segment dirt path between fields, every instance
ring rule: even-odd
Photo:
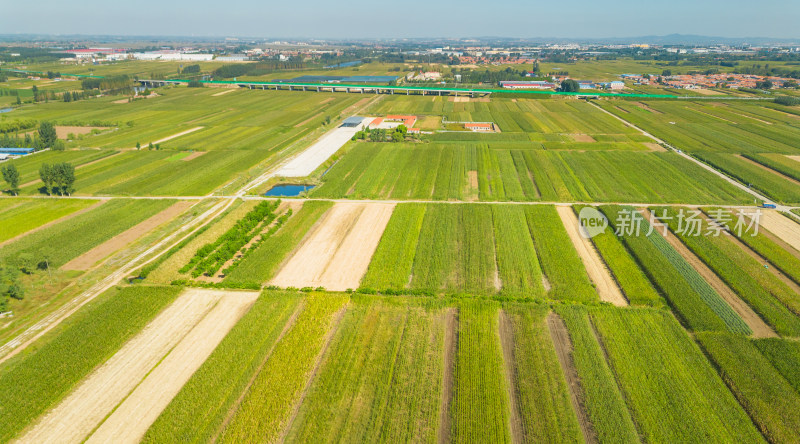
[[[188,290],[162,312],[139,333],[125,344],[119,351],[82,381],[82,383],[21,438],[20,442],[40,443],[48,442],[79,443],[131,392],[148,373],[219,301],[221,293],[198,290]]]
[[[91,443],[112,442],[116,444],[127,443],[138,443],[153,423],[191,377],[201,366],[233,327],[250,308],[259,296],[258,292],[223,291],[211,290],[194,290],[220,295],[219,302],[180,342],[114,411],[86,442]]]
[[[556,206],[557,211],[566,230],[585,267],[588,274],[592,281],[595,285],[601,301],[609,302],[617,306],[627,306],[628,303],[623,294],[600,255],[595,248],[591,240],[583,237],[580,233],[578,220],[572,208],[568,206]]]
[[[458,310],[455,308],[450,308],[446,315],[446,321],[444,341],[444,355],[442,388],[440,404],[440,417],[438,435],[437,440],[439,444],[450,443],[451,425],[450,406],[453,398],[454,386],[454,365],[457,353],[458,331]]]
[[[189,155],[180,160],[187,162],[197,158],[207,153],[208,152],[198,151],[194,151]]]
[[[223,91],[212,94],[212,97],[220,96],[239,90],[238,86],[237,88],[230,88]]]
[[[573,140],[575,142],[592,143],[597,141],[593,138],[593,137],[587,134],[571,134],[569,135]]]
[[[510,435],[514,444],[526,442],[523,430],[518,398],[517,378],[517,371],[514,350],[514,334],[512,324],[506,312],[502,308],[499,312],[499,334],[503,353],[505,376],[507,384],[507,389],[510,403],[509,407],[510,413],[509,417]]]
[[[584,406],[583,393],[579,377],[575,368],[572,354],[573,348],[566,325],[563,320],[555,312],[550,312],[547,317],[547,325],[563,374],[565,375],[572,405],[577,417],[584,439],[586,443],[597,443],[597,437]]]
[[[709,117],[718,119],[723,121],[734,125],[738,125],[738,122],[735,122],[716,115],[703,111],[699,109],[687,107],[683,107],[689,111],[693,111],[698,113],[703,114]]]
[[[800,162],[800,155],[786,155],[784,156],[794,161],[799,162]]]
[[[764,228],[780,238],[795,249],[800,251],[800,224],[777,212],[768,210],[761,213],[760,225]]]
[[[656,114],[665,114],[662,112],[657,110],[650,107],[646,104],[642,102],[635,102],[634,104],[641,108],[642,109],[650,112]]]
[[[275,442],[284,443],[288,433],[297,417],[300,407],[307,396],[313,382],[321,367],[328,350],[345,314],[348,305],[344,305],[332,318],[324,339],[324,344],[316,358],[313,368],[310,373],[306,376],[306,382],[298,398],[295,402],[287,421],[282,424],[282,429],[279,437]]]
[[[744,321],[752,331],[752,337],[756,338],[777,337],[777,335],[767,323],[745,302],[711,269],[696,255],[670,230],[664,238],[703,278]],[[645,220],[651,220],[650,212],[645,209],[640,210]]]
[[[303,126],[307,124],[323,114],[324,113],[320,112],[299,123],[293,126],[296,128],[302,127]]]
[[[40,231],[58,223],[64,222],[75,217],[95,209],[99,206],[108,201],[108,199],[102,199],[94,204],[87,207],[64,216],[27,231],[7,240],[0,242],[0,247],[4,246],[33,233]]]
[[[203,126],[198,126],[188,130],[166,137],[156,141],[148,142],[154,144],[154,145],[162,143],[188,134],[202,129],[205,127]],[[127,150],[136,150],[135,146]]]
[[[64,270],[87,270],[97,263],[111,254],[121,249],[134,242],[157,227],[171,220],[191,207],[195,203],[190,201],[179,201],[167,208],[134,226],[73,259],[60,267]]]
[[[790,182],[800,187],[800,181],[797,180],[769,167],[739,154],[735,154],[734,156],[761,169],[781,178]]]
[[[323,287],[329,290],[338,291],[357,288],[366,270],[394,209],[394,204],[375,203],[373,204],[340,202],[334,205],[323,217],[320,224],[307,235],[296,252],[269,283],[282,287]]]
[[[643,144],[647,147],[648,147],[651,152],[667,152],[668,150],[659,144],[658,143],[650,142],[644,142]]]

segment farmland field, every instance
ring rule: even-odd
[[[64,146],[1,162],[18,169],[21,195],[0,197],[0,442],[265,442],[732,443],[800,441],[800,224],[789,215],[800,214],[800,109],[764,99],[769,95],[727,89],[692,93],[672,89],[677,99],[536,97],[512,91],[482,97],[254,90],[232,87],[154,87],[146,98],[104,92],[71,100],[33,101],[33,91],[0,120],[29,119],[77,128]],[[405,75],[411,72],[465,68],[415,60],[411,50],[389,60],[366,55],[358,67],[319,68],[336,54],[261,67],[235,81],[287,79],[302,75]],[[624,70],[661,72],[668,65],[676,72],[710,67],[622,58],[558,63],[542,60],[543,69],[610,81]],[[126,61],[105,64],[31,63],[30,69],[174,79],[183,63]],[[76,167],[73,195],[47,197],[39,167],[62,162]],[[732,232],[741,221],[719,218],[719,211],[761,211],[759,233],[707,235],[722,225]],[[365,130],[363,122],[395,115],[414,115],[416,132]],[[228,79],[257,63],[199,62],[202,75]],[[12,78],[4,84],[62,91],[82,83]],[[300,195],[275,197],[263,194],[277,185],[303,187]],[[684,231],[685,212],[697,212],[699,237]],[[498,77],[529,66],[501,64],[485,68]],[[664,85],[632,85],[626,92],[666,93]],[[319,139],[346,134],[340,145],[320,151]],[[467,122],[492,122],[494,132],[469,132]],[[755,193],[766,195],[777,207],[762,206]],[[54,180],[69,181],[69,171],[61,169]]]

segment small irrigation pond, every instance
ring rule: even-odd
[[[294,184],[280,184],[282,185],[277,185],[268,190],[264,195],[268,197],[294,197],[298,196],[303,193],[314,188],[314,185]]]

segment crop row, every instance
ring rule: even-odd
[[[384,442],[435,441],[438,429],[443,369],[443,345],[445,314],[443,310],[429,310],[411,303],[405,305],[367,299],[353,300],[324,359],[324,364],[313,382],[292,426],[287,433],[287,442],[311,442],[323,436],[332,441],[355,442]]]
[[[0,253],[0,260],[13,258],[25,254],[29,255],[37,262],[48,259],[50,267],[58,267],[85,252],[173,204],[174,200],[141,200],[115,199],[104,203],[96,208],[70,219],[67,223],[58,223],[23,237],[3,247]]]
[[[800,162],[781,154],[745,154],[742,156],[761,164],[768,168],[775,170],[797,181],[800,181]]]
[[[384,144],[359,143],[323,177],[323,184],[312,192],[313,196],[336,198],[381,198],[402,199],[465,200],[475,197],[485,201],[537,201],[678,202],[750,202],[745,194],[699,167],[673,153],[610,151],[545,151],[528,149],[521,143],[497,144],[394,144],[390,147]]]
[[[645,236],[649,228],[649,223],[643,219],[640,234],[628,233],[620,237],[622,241],[660,292],[667,300],[678,316],[684,320],[688,327],[696,331],[708,330],[715,331],[723,331],[731,328],[737,331],[748,332],[747,326],[708,285],[702,278],[667,242],[660,234],[654,231],[649,236]],[[626,212],[630,213],[634,209],[618,206],[605,206],[601,208],[615,229],[620,230],[621,226],[616,215]]]
[[[800,187],[785,178],[766,168],[753,163],[745,159],[728,154],[704,153],[696,153],[697,157],[741,182],[763,193],[768,197],[784,203],[800,203]]]
[[[293,295],[270,292],[259,297],[254,305],[236,325],[164,410],[144,436],[143,442],[209,442],[215,439],[227,416],[251,380],[269,356],[290,317],[301,304],[301,298]]]
[[[309,201],[304,203],[302,208],[291,216],[274,234],[268,237],[249,253],[225,278],[224,283],[229,284],[256,283],[260,284],[270,279],[275,273],[288,255],[298,244],[316,222],[333,204],[325,201]]]
[[[56,220],[97,203],[97,201],[87,200],[26,200],[10,199],[0,203],[0,243],[55,220]]]
[[[651,310],[624,310],[605,308],[591,311],[591,318],[599,333],[601,342],[608,354],[609,362],[643,441],[648,442],[763,442],[759,432],[697,346],[669,313]]]
[[[190,271],[193,278],[203,274],[210,276],[214,274],[254,237],[278,216],[274,213],[281,201],[263,201],[245,215],[224,234],[211,243],[209,243],[198,249],[194,256],[179,272],[184,274]]]
[[[800,403],[800,395],[781,375],[759,351],[749,339],[728,334],[710,333],[698,334],[698,340],[717,367],[723,379],[767,439],[772,442],[796,442],[800,440],[800,411],[797,407]]]
[[[119,290],[113,287],[74,315],[70,320],[42,340],[35,351],[19,355],[6,363],[0,368],[0,421],[0,441],[7,442],[32,421],[56,403],[97,366],[103,362],[149,322],[158,312],[175,298],[182,289],[167,287],[130,287]]]
[[[266,442],[276,441],[287,425],[292,409],[299,400],[300,394],[310,378],[318,355],[323,351],[328,331],[336,324],[335,315],[349,300],[344,296],[320,295],[310,295],[305,300],[303,309],[290,329],[277,344],[243,396],[239,405],[219,437],[219,442],[245,442],[255,436]]]
[[[790,288],[738,245],[724,235],[717,236],[704,234],[698,235],[689,235],[684,232],[679,232],[679,220],[677,216],[679,209],[657,209],[655,213],[666,215],[669,219],[664,220],[676,235],[741,298],[747,303],[781,335],[800,336],[800,295],[795,294]],[[709,222],[703,219],[701,227],[702,233],[707,233]],[[793,314],[787,307],[794,309]]]

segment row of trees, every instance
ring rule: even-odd
[[[400,142],[404,141],[408,130],[406,126],[401,124],[396,127],[390,132],[383,128],[373,129],[366,127],[356,133],[351,140],[368,140],[372,142],[385,142],[388,140],[392,142]]]
[[[126,75],[116,75],[116,76],[101,78],[86,78],[82,79],[82,88],[85,90],[100,90],[110,94],[127,94],[131,92],[133,84],[130,77]]]
[[[62,195],[70,195],[74,190],[74,183],[76,179],[75,174],[75,169],[73,165],[68,163],[60,163],[52,164],[43,163],[40,167],[39,172],[40,178],[48,195],[52,195],[55,193]]]

